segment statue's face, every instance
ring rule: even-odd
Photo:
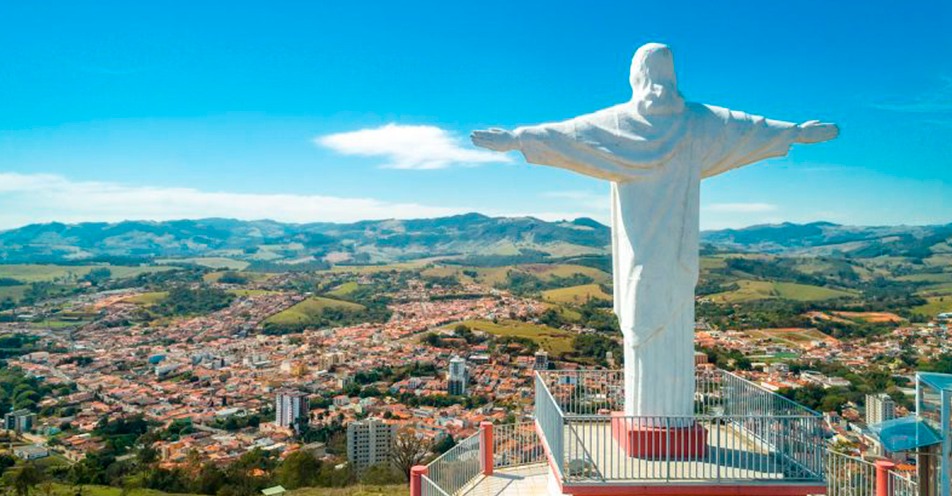
[[[678,90],[672,52],[665,44],[649,43],[639,48],[632,59],[630,81],[633,93],[632,101],[638,104],[639,108],[648,113],[659,113],[679,111],[683,106],[683,100]]]

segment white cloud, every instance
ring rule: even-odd
[[[131,219],[164,220],[189,218],[220,217],[243,219],[270,219],[288,222],[348,222],[370,219],[433,217],[465,213],[467,209],[429,206],[412,203],[397,203],[368,198],[346,198],[330,196],[281,194],[257,194],[202,191],[190,188],[173,188],[124,185],[110,182],[72,181],[59,175],[0,173],[0,229],[7,229],[31,223],[56,221],[69,223],[95,221],[111,222]]]
[[[461,139],[447,131],[434,126],[388,124],[382,127],[332,134],[316,138],[315,143],[346,155],[384,158],[384,168],[422,170],[443,169],[457,164],[464,165],[472,165],[486,163],[504,163],[511,162],[510,158],[500,153],[473,149],[464,147]]]
[[[713,203],[702,207],[702,211],[713,213],[757,213],[772,212],[777,210],[777,206],[769,203]]]

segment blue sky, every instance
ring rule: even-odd
[[[206,217],[270,218],[297,222],[442,215],[470,211],[501,215],[536,215],[547,219],[586,216],[607,220],[607,184],[559,170],[526,165],[518,155],[490,158],[467,144],[470,129],[561,120],[628,99],[627,69],[633,51],[647,41],[665,42],[674,50],[681,89],[688,99],[793,121],[817,119],[839,123],[843,132],[837,141],[794,149],[788,158],[769,161],[705,181],[702,190],[702,228],[735,227],[767,222],[828,220],[848,224],[948,223],[952,216],[952,2],[937,0],[906,5],[886,1],[714,2],[237,2],[0,2],[0,170],[0,230],[34,222]]]

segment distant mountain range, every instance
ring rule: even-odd
[[[610,228],[587,217],[569,221],[548,222],[529,217],[491,217],[473,213],[463,215],[432,219],[365,221],[348,224],[318,223],[306,224],[220,219],[165,221],[129,221],[117,223],[37,224],[0,232],[0,263],[11,263],[74,261],[125,258],[132,260],[220,257],[263,263],[299,263],[311,261],[337,263],[382,263],[436,256],[517,256],[529,253],[540,256],[563,257],[608,254]],[[808,224],[781,224],[703,232],[702,242],[717,250],[836,255],[862,257],[886,255],[925,258],[937,252],[951,252],[952,225],[859,227],[817,222]]]

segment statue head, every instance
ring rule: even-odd
[[[631,65],[630,74],[630,83],[633,91],[632,102],[637,105],[638,113],[644,115],[653,115],[680,112],[684,106],[684,100],[677,87],[677,80],[674,68],[673,55],[669,47],[663,44],[655,43],[648,43],[639,48],[634,55]]]

